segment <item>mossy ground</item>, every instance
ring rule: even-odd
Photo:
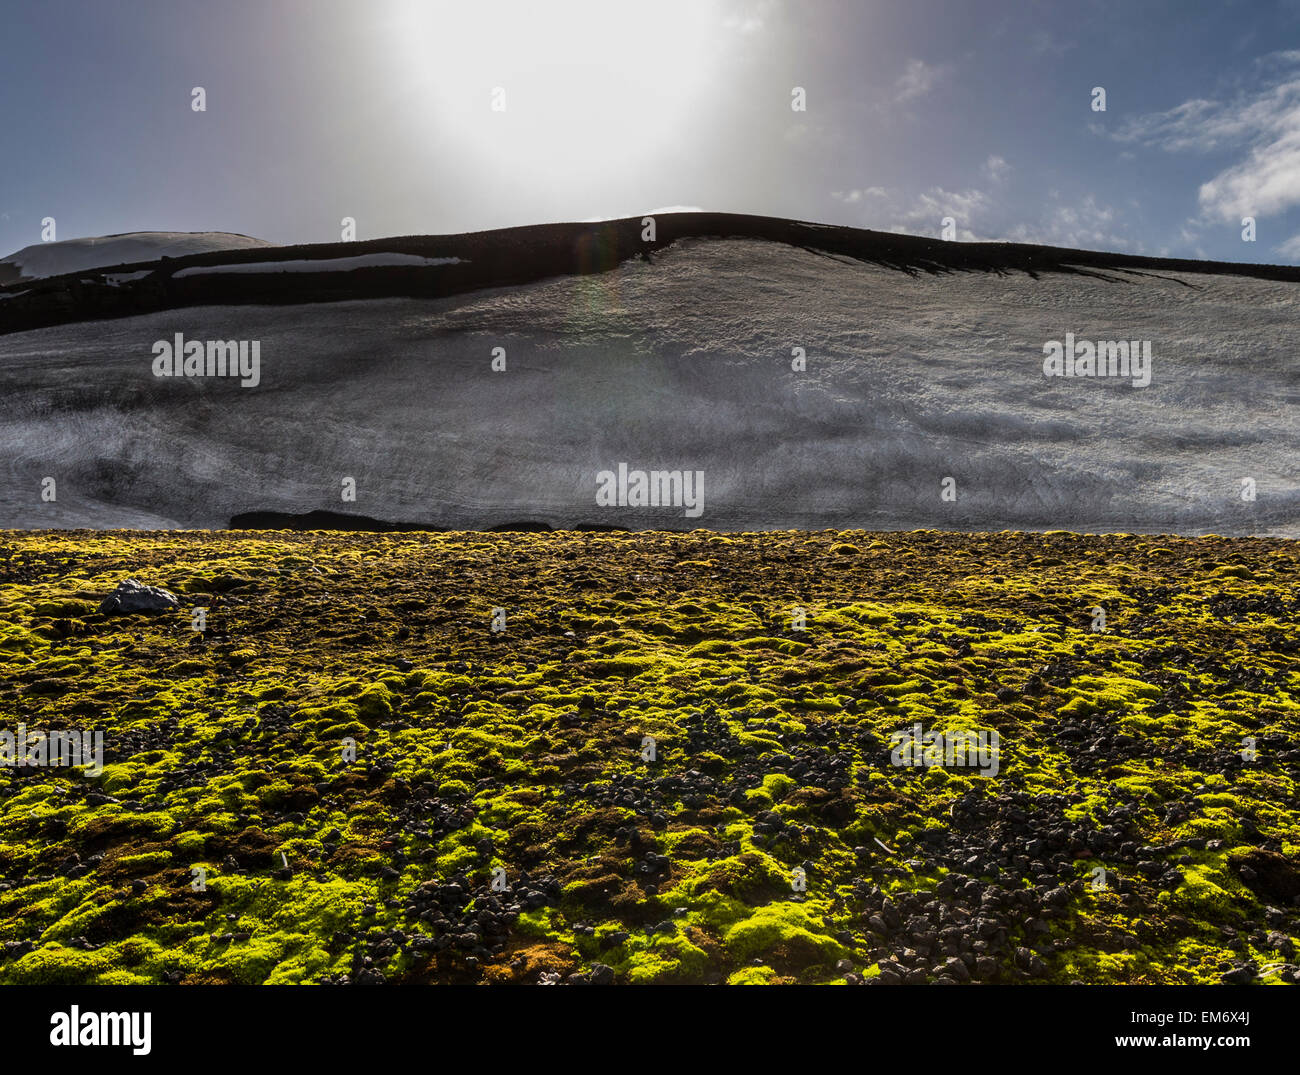
[[[928,906],[945,922],[968,881],[996,894],[977,981],[1208,982],[1245,960],[1266,980],[1299,943],[1300,741],[1300,548],[1283,540],[840,532],[729,535],[681,534],[4,533],[0,546],[0,727],[102,729],[108,762],[98,779],[65,769],[0,769],[0,983],[101,982],[529,981],[607,966],[621,982],[827,982],[899,972],[928,980],[946,942],[872,917],[883,905]],[[1001,739],[998,776],[890,765],[889,734],[919,721],[928,728],[995,728]],[[102,617],[97,601],[125,576],[178,593],[181,612]],[[191,607],[207,608],[206,631],[192,631]],[[357,741],[357,762],[342,761],[344,737]],[[1099,863],[1110,875],[1105,890],[1089,883]],[[505,632],[491,630],[493,608],[506,609]],[[791,890],[794,868],[806,871],[806,893]],[[645,736],[656,739],[656,760],[642,761]]]

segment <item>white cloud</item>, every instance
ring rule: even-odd
[[[1041,29],[1034,32],[1029,36],[1028,43],[1030,54],[1037,56],[1059,56],[1075,46],[1072,42],[1063,42],[1059,40],[1049,31]]]
[[[1281,212],[1300,204],[1300,106],[1292,120],[1296,127],[1266,145],[1252,149],[1247,159],[1227,169],[1200,186],[1198,197],[1202,210],[1212,217],[1235,221],[1246,215],[1265,216]]]
[[[1236,149],[1245,156],[1199,185],[1198,200],[1203,220],[1238,222],[1242,216],[1267,216],[1300,205],[1300,70],[1300,51],[1292,50],[1263,57],[1257,66],[1275,71],[1272,84],[1240,93],[1227,102],[1195,98],[1166,111],[1139,116],[1123,125],[1113,136],[1121,142],[1150,144],[1171,152],[1187,151],[1206,152]]]
[[[1227,114],[1223,106],[1205,99],[1193,99],[1165,112],[1151,113],[1132,118],[1122,125],[1112,136],[1122,142],[1152,144],[1171,151],[1192,149],[1206,151],[1214,149],[1223,138],[1234,140],[1241,138],[1240,117]],[[1089,128],[1100,135],[1108,132],[1103,124],[1093,123]]]
[[[1053,190],[1048,196],[1053,205],[1035,219],[1024,220],[1022,202],[1012,202],[1005,188],[997,191],[972,187],[955,191],[937,185],[915,195],[877,187],[833,192],[831,197],[842,204],[854,206],[860,214],[861,226],[892,232],[939,237],[945,216],[955,221],[956,238],[963,242],[1002,241],[1120,252],[1143,252],[1142,245],[1126,235],[1120,212],[1089,195],[1078,203],[1060,204],[1060,193]],[[1011,167],[995,156],[985,166],[985,171],[1005,175]]]
[[[902,103],[927,94],[946,77],[948,70],[947,65],[927,65],[924,61],[917,59],[910,59],[904,71],[894,85],[895,103]]]
[[[1273,248],[1275,252],[1292,259],[1300,259],[1300,233]]]
[[[944,217],[952,217],[955,223],[957,239],[961,241],[979,241],[981,237],[975,230],[981,220],[987,218],[992,205],[987,194],[980,190],[948,191],[936,185],[907,202],[897,196],[886,196],[885,204],[870,214],[871,219],[892,232],[934,236],[940,236]]]
[[[983,167],[984,174],[995,183],[1003,182],[1012,169],[1009,163],[999,155],[990,155]]]
[[[1141,245],[1117,231],[1118,220],[1114,208],[1098,205],[1093,195],[1088,195],[1081,203],[1057,206],[1048,215],[1036,222],[1028,222],[1015,225],[1008,232],[1006,238],[1011,241],[1084,249],[1128,252],[1141,251]]]
[[[848,204],[858,204],[865,198],[887,197],[887,191],[880,187],[869,187],[846,191],[837,191],[832,193],[832,197]]]

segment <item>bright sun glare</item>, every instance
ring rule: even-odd
[[[539,181],[597,181],[620,170],[647,166],[656,154],[708,119],[699,115],[702,97],[718,80],[721,57],[710,54],[711,26],[717,15],[715,0],[572,0],[558,5],[532,0],[461,0],[455,3],[406,0],[391,24],[391,55],[386,58],[385,77],[410,86],[410,92],[427,105],[428,128],[438,152],[468,156],[479,167],[527,168]],[[493,91],[504,90],[504,111],[492,110]]]

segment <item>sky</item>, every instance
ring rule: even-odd
[[[966,240],[1006,240],[1155,255],[1288,264],[1300,262],[1300,0],[617,0],[45,0],[37,5],[5,0],[0,53],[0,254],[42,241],[42,220],[53,218],[57,240],[134,231],[229,231],[280,243],[337,242],[349,217],[360,239],[633,215],[676,207],[768,215]],[[1243,238],[1244,217],[1254,218],[1255,240]]]

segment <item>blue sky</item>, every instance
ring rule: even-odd
[[[59,239],[141,230],[240,232],[277,242],[336,241],[344,216],[355,219],[358,239],[625,215],[671,206],[766,214],[938,236],[950,216],[958,237],[1035,242],[1159,255],[1300,263],[1300,0],[1174,0],[1035,3],[1022,0],[553,0],[462,0],[222,0],[47,1],[7,8],[0,52],[5,163],[0,175],[0,255],[41,240],[41,219],[54,217]],[[1256,217],[1257,241],[1242,241],[1242,216]],[[790,109],[794,86],[806,91],[806,111]],[[1106,90],[1106,111],[1093,110],[1093,87]],[[206,111],[192,109],[194,86],[206,92]]]

